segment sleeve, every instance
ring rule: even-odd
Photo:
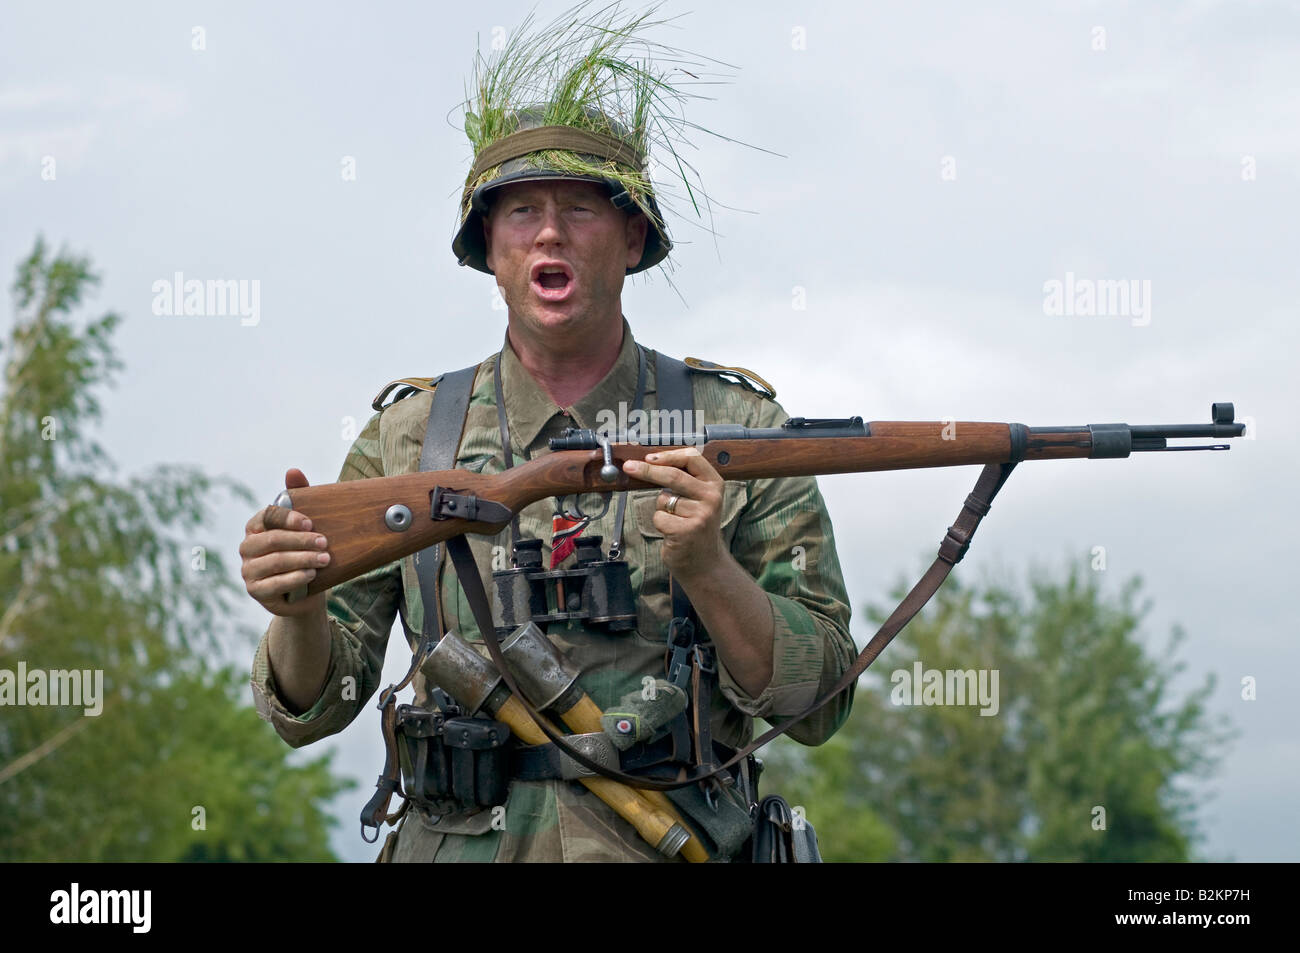
[[[733,556],[768,595],[774,619],[773,676],[767,687],[756,697],[746,693],[719,659],[719,684],[725,697],[741,712],[777,724],[827,692],[847,671],[858,653],[848,629],[851,611],[835,547],[831,521],[814,477],[751,480],[748,499],[730,546]],[[816,745],[827,741],[848,717],[854,695],[852,686],[790,730],[789,735],[803,744]],[[788,417],[774,401],[764,401],[757,427],[777,426]]]
[[[382,672],[386,644],[402,597],[400,562],[394,562],[330,589],[327,600],[327,616],[331,639],[329,668],[320,696],[311,708],[300,714],[293,713],[279,693],[269,659],[268,629],[258,647],[253,664],[251,681],[256,709],[261,717],[271,723],[282,739],[295,748],[346,729],[377,689]],[[384,476],[380,448],[379,415],[374,416],[352,445],[339,476],[339,482]]]

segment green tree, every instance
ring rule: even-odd
[[[1027,595],[1008,585],[965,586],[951,577],[927,609],[900,634],[862,680],[851,719],[829,744],[811,750],[782,742],[769,749],[766,787],[802,804],[821,839],[826,860],[993,861],[1190,861],[1201,838],[1192,781],[1212,774],[1231,735],[1225,719],[1213,719],[1205,712],[1214,677],[1179,698],[1170,686],[1184,667],[1175,658],[1184,633],[1176,627],[1160,655],[1149,656],[1140,629],[1150,605],[1137,605],[1141,582],[1134,578],[1108,599],[1087,567],[1075,564],[1059,579],[1043,571],[1031,572]],[[925,697],[915,679],[917,661],[924,671],[981,671],[998,674],[997,705],[954,704],[951,695]],[[867,613],[878,623],[887,614],[872,606]]]
[[[192,468],[165,464],[117,482],[110,456],[90,436],[101,411],[95,394],[123,367],[110,346],[118,315],[79,322],[72,315],[97,280],[86,258],[50,253],[40,239],[19,266],[0,402],[0,860],[329,860],[328,819],[319,805],[349,785],[332,777],[328,758],[287,763],[289,753],[250,708],[246,675],[205,661],[249,636],[229,623],[240,590],[231,580],[218,549],[200,542],[211,495],[222,491],[252,505],[247,489]],[[85,688],[102,676],[101,712],[86,714],[86,706],[16,704],[35,684],[18,685],[21,671],[92,673]]]

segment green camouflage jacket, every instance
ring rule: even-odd
[[[714,740],[738,748],[753,737],[753,717],[772,718],[797,712],[839,680],[857,654],[848,629],[850,613],[829,518],[813,477],[726,483],[721,527],[732,554],[770,597],[775,628],[774,673],[770,684],[755,697],[735,682],[720,657],[711,723]],[[606,861],[663,859],[609,808],[577,782],[557,781],[514,782],[504,811],[433,818],[411,809],[402,822],[393,859],[420,861]],[[266,637],[261,640],[253,665],[252,686],[258,711],[290,746],[298,747],[343,730],[361,713],[379,688],[385,650],[400,605],[413,632],[421,630],[424,609],[411,556],[335,587],[328,596],[332,662],[319,700],[298,716],[283,704],[270,669]],[[550,624],[548,635],[582,671],[580,684],[602,710],[641,686],[644,675],[663,676],[670,603],[667,571],[660,557],[661,534],[651,522],[659,490],[630,491],[624,526],[624,554],[638,598],[638,629],[614,635],[578,624]],[[559,408],[526,371],[509,345],[504,348],[503,390],[516,465],[549,449],[547,441],[569,426],[598,428],[621,410],[631,413],[638,368],[637,347],[625,320],[621,354],[605,378],[571,407]],[[419,392],[391,404],[371,418],[343,462],[340,482],[417,471],[432,395]],[[692,374],[696,417],[687,433],[717,422],[759,427],[779,426],[788,417],[779,404],[738,383],[709,374]],[[480,364],[455,467],[490,473],[504,470],[493,382],[496,354]],[[822,744],[845,721],[851,705],[851,689],[791,730],[790,735],[805,744]],[[440,575],[444,622],[469,641],[481,641],[476,623],[452,570]],[[520,514],[521,535],[543,539],[543,566],[550,566],[552,500],[527,506]],[[509,568],[509,528],[495,538],[468,536],[485,579],[492,569]],[[594,522],[583,533],[612,539],[616,504]],[[644,407],[657,409],[654,353],[649,353]],[[419,674],[413,683],[417,705],[429,705],[426,682]],[[380,752],[376,712],[376,758]]]

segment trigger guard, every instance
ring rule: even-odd
[[[585,520],[594,521],[603,518],[608,511],[613,492],[600,494],[603,498],[603,506],[599,513],[593,514],[584,513],[579,506],[580,494],[573,494],[574,506],[572,512],[565,508],[563,504],[567,496],[563,495],[556,497],[556,514],[574,520]]]

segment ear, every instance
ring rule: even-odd
[[[641,260],[644,250],[649,225],[648,220],[644,214],[639,211],[628,216],[626,224],[626,233],[627,252],[626,268],[633,268]]]

